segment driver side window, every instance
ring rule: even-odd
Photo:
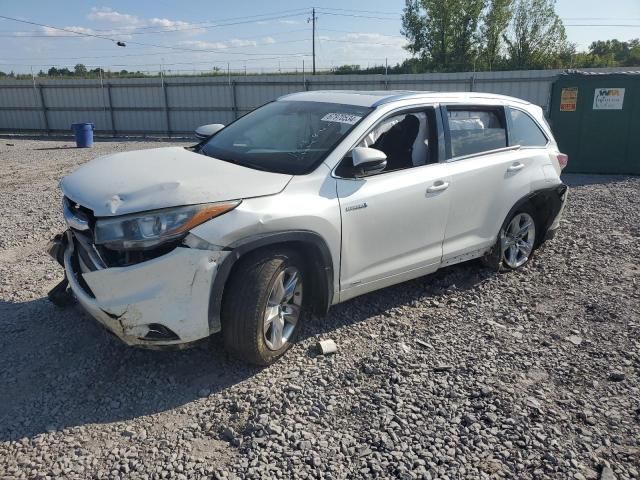
[[[387,158],[387,164],[382,173],[411,168],[437,162],[437,150],[436,146],[437,138],[434,110],[428,109],[424,111],[414,111],[393,115],[384,119],[374,126],[359,143],[356,147],[363,147],[376,149],[384,153]],[[352,177],[352,158],[348,155],[341,163],[336,172],[339,176]]]
[[[425,112],[418,112],[392,116],[384,120],[367,134],[358,146],[373,148],[384,152],[387,157],[387,164],[385,172],[409,168],[426,164],[426,153],[428,140],[425,134],[427,130],[426,126],[427,121]]]

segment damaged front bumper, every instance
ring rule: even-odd
[[[82,248],[75,242],[72,231],[67,231],[65,237],[53,239],[48,249],[50,254],[62,263],[72,292],[84,309],[99,322],[128,345],[155,348],[174,346],[178,347],[204,339],[219,329],[219,325],[211,325],[209,317],[209,300],[213,282],[219,266],[229,252],[197,249],[180,246],[159,257],[131,266],[94,269],[87,269],[77,249]]]

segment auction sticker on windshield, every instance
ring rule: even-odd
[[[363,117],[355,115],[346,113],[327,113],[321,120],[321,121],[342,123],[346,124],[353,125],[359,121]]]

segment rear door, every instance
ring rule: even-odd
[[[456,105],[443,106],[442,111],[446,134],[448,175],[451,179],[450,190],[451,205],[443,245],[443,264],[455,263],[462,260],[475,257],[494,244],[501,225],[512,206],[530,192],[530,171],[533,163],[530,153],[517,146],[510,146],[507,130],[507,112],[502,105]]]

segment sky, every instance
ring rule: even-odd
[[[43,26],[0,19],[0,71],[23,73],[83,63],[89,67],[116,70],[165,71],[169,73],[210,71],[214,68],[239,72],[310,71],[312,60],[311,6],[303,2],[246,0],[239,1],[203,0],[176,1],[164,0],[67,0],[63,2],[39,0],[0,0],[0,15],[102,37],[81,36]],[[406,42],[401,35],[400,17],[405,0],[330,0],[316,3],[316,67],[322,70],[345,64],[368,66],[399,63],[410,55],[403,48]],[[640,0],[557,0],[556,10],[564,22],[569,40],[584,50],[592,41],[616,38],[622,40],[640,37]],[[126,47],[116,46],[116,41],[124,42]]]

